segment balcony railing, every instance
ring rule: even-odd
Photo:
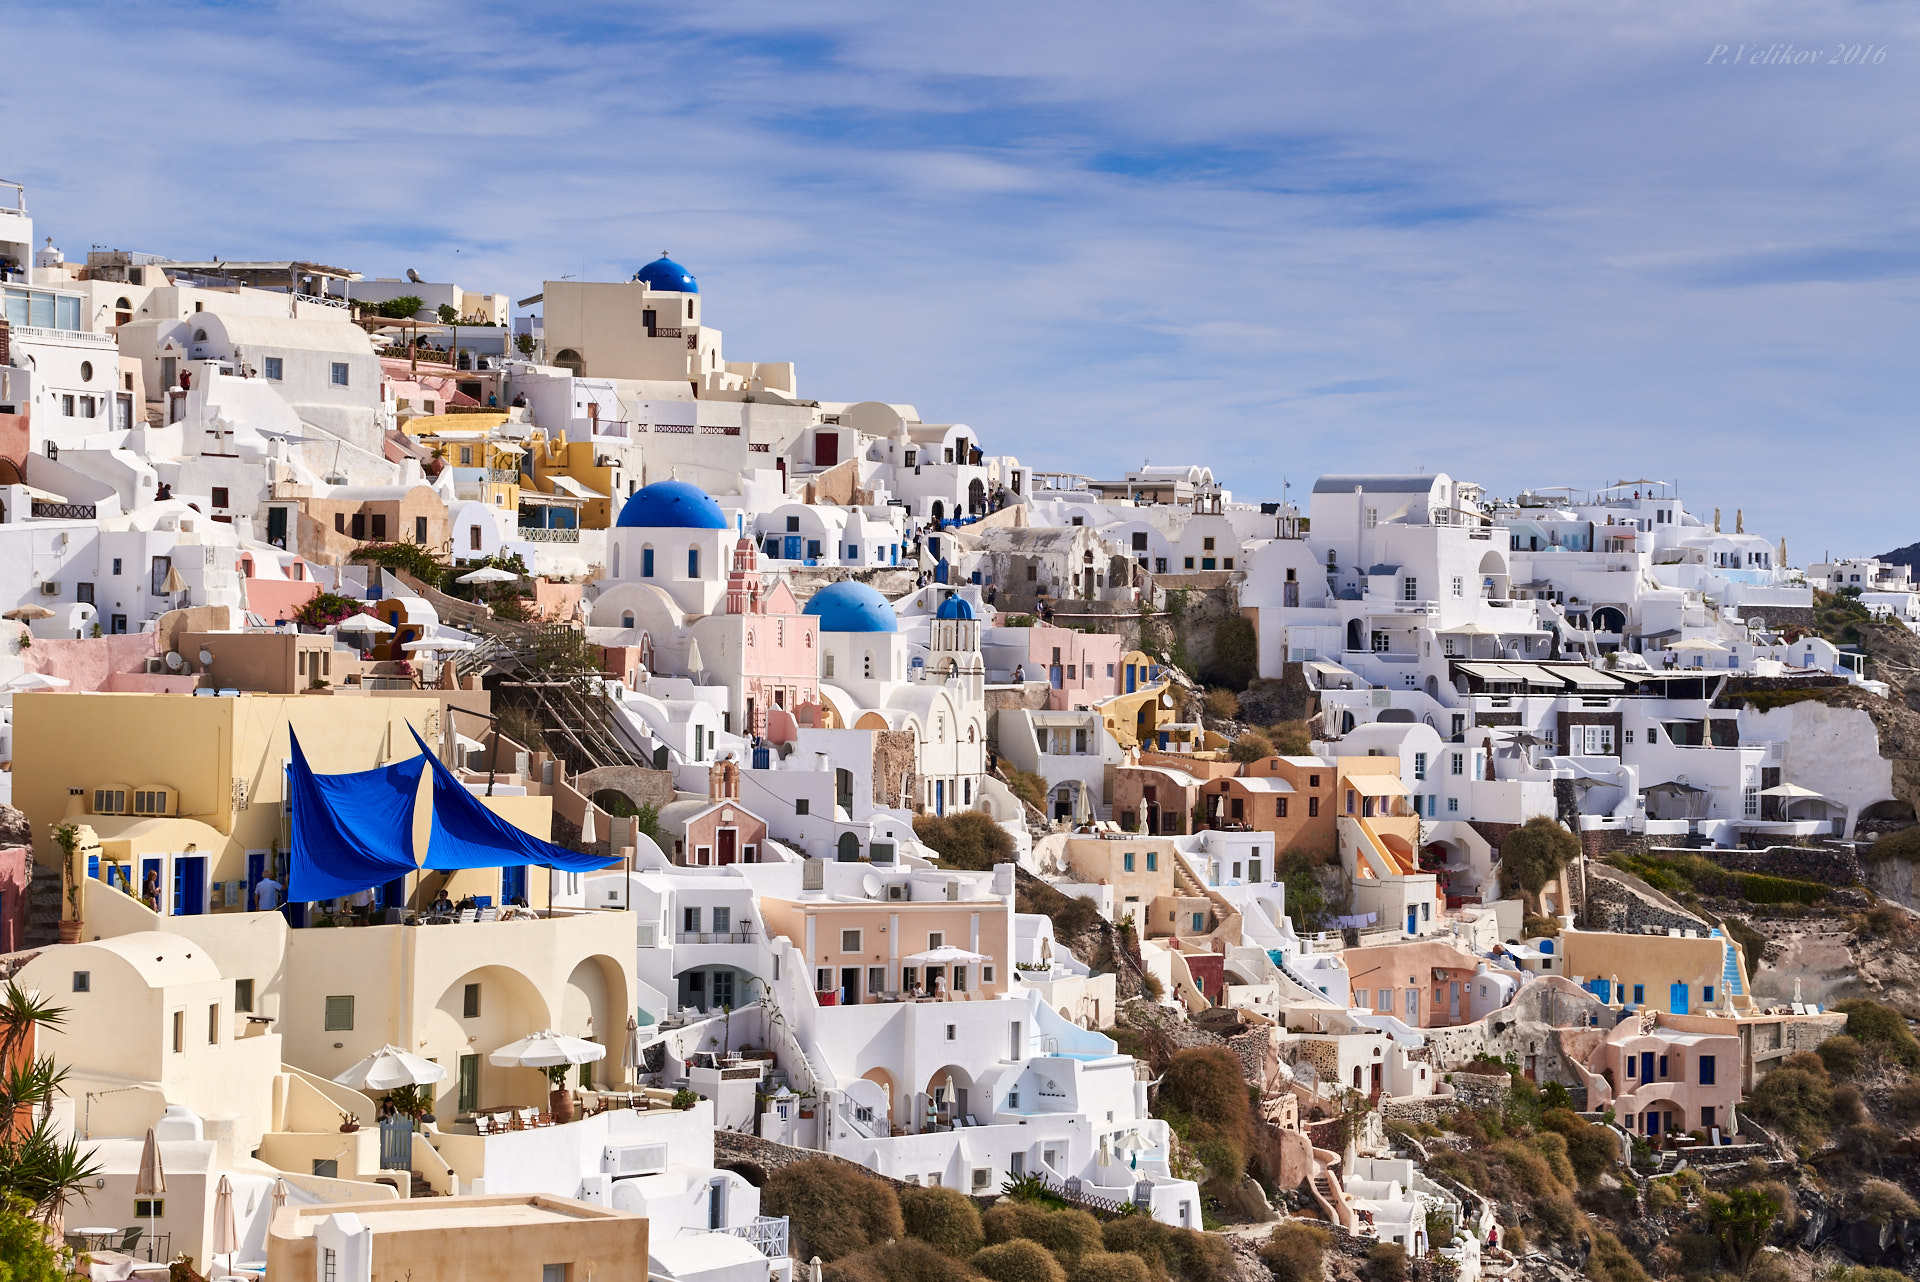
[[[761,1216],[745,1224],[727,1227],[715,1231],[742,1238],[769,1259],[784,1259],[788,1251],[788,1219],[784,1216],[773,1217]]]
[[[750,929],[713,932],[677,932],[675,943],[680,944],[749,944],[755,942],[757,936],[756,932]]]
[[[529,542],[556,543],[578,543],[580,539],[580,531],[576,528],[555,528],[528,526],[519,526],[518,537]]]
[[[32,517],[48,519],[96,520],[96,505],[61,502],[33,499],[30,510]]]

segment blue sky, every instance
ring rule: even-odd
[[[37,224],[76,257],[93,243],[190,256],[322,258],[382,276],[404,270],[522,297],[559,275],[620,279],[665,248],[697,274],[732,358],[798,361],[803,395],[913,401],[929,420],[971,422],[991,445],[1043,468],[1108,474],[1143,461],[1209,463],[1245,498],[1274,497],[1324,471],[1446,470],[1506,495],[1528,484],[1603,484],[1624,476],[1673,477],[1697,509],[1745,507],[1749,529],[1787,537],[1795,561],[1920,540],[1911,503],[1920,166],[1920,10],[1886,3],[1466,3],[1107,3],[575,5],[557,19],[537,5],[354,2],[324,5],[168,4],[41,6],[0,18],[0,33],[59,54],[9,63],[7,176],[26,182]]]

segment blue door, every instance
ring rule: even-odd
[[[1125,675],[1125,692],[1129,694],[1135,692],[1136,684],[1136,666],[1132,664],[1127,664],[1124,669]]]
[[[1677,982],[1671,985],[1669,1007],[1670,1013],[1684,1015],[1689,1013],[1689,985]]]
[[[412,1120],[403,1114],[380,1118],[380,1165],[382,1169],[404,1171],[411,1169],[411,1152]]]
[[[264,875],[267,856],[265,852],[251,852],[247,855],[246,870],[246,906],[251,910],[255,905],[255,892]]]
[[[937,583],[945,584],[949,582],[950,570],[949,564],[944,558],[937,562],[934,573],[934,578]]]
[[[1643,1052],[1640,1057],[1640,1075],[1641,1085],[1646,1085],[1654,1081],[1655,1063],[1655,1055],[1651,1052]]]
[[[934,807],[936,815],[944,815],[944,803],[945,799],[944,788],[944,780],[936,780],[934,790]]]
[[[802,559],[802,538],[798,535],[787,535],[784,539],[784,559],[797,561]]]
[[[527,882],[527,867],[523,865],[506,867],[501,870],[501,896],[503,903],[512,903],[526,896]]]
[[[1650,1137],[1657,1137],[1660,1133],[1661,1113],[1650,1111],[1644,1114],[1646,1135]]]
[[[144,901],[145,891],[149,874],[153,875],[157,882],[164,885],[164,860],[157,857],[148,857],[141,861],[140,887],[135,895]],[[165,911],[166,897],[162,895],[156,911]]]
[[[179,855],[174,857],[173,900],[172,911],[174,915],[195,915],[205,912],[206,896],[206,857],[201,855]]]
[[[1417,908],[1409,907],[1407,914],[1407,933],[1411,936],[1417,934],[1418,918]]]

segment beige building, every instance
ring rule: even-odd
[[[302,1282],[386,1282],[390,1279],[458,1279],[462,1282],[648,1282],[648,1221],[643,1217],[565,1198],[520,1195],[445,1198],[288,1208],[275,1217],[268,1237],[267,1275]]]

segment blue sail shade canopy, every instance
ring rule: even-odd
[[[410,725],[409,729],[432,771],[433,808],[428,850],[422,868],[441,870],[537,865],[568,872],[590,872],[609,866],[610,858],[572,851],[529,834],[487,808],[436,756]]]
[[[321,901],[355,893],[415,871],[412,813],[425,760],[418,757],[368,771],[318,776],[311,769],[296,735],[289,726],[291,760],[288,769],[292,819],[292,843],[287,892],[290,902]]]
[[[423,869],[444,870],[539,865],[569,872],[595,871],[610,865],[606,857],[570,851],[525,832],[488,810],[409,728],[421,750],[419,756],[373,770],[325,775],[313,772],[290,725],[291,760],[288,769],[292,816],[292,839],[287,896],[290,902],[310,902],[348,896]],[[433,804],[427,859],[416,865],[413,835],[414,811],[421,774],[430,765],[433,770]]]

